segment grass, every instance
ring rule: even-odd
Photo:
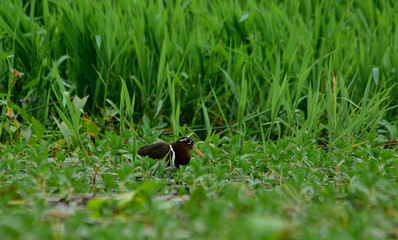
[[[16,83],[11,100],[16,102],[29,96],[37,99],[36,106],[47,106],[31,112],[37,119],[48,124],[51,114],[56,110],[50,105],[55,98],[51,85],[53,79],[50,73],[56,69],[69,87],[67,91],[82,97],[89,95],[86,110],[96,115],[110,106],[108,101],[121,102],[120,90],[125,83],[130,96],[135,96],[134,117],[133,121],[137,124],[144,115],[173,126],[183,125],[203,127],[204,123],[202,101],[206,104],[212,127],[241,124],[243,118],[265,112],[244,123],[249,128],[259,132],[258,120],[273,126],[267,134],[272,138],[290,135],[307,120],[312,123],[331,115],[326,112],[313,115],[307,114],[310,107],[307,97],[309,93],[318,97],[315,101],[323,101],[324,111],[333,108],[332,104],[347,105],[347,100],[362,107],[373,104],[366,99],[381,102],[387,96],[378,94],[387,90],[395,96],[397,89],[395,84],[397,64],[396,49],[397,41],[395,13],[398,7],[394,1],[365,2],[307,1],[299,3],[295,1],[264,1],[260,3],[250,0],[245,3],[230,1],[211,2],[203,1],[164,3],[160,1],[136,2],[127,0],[118,2],[110,1],[63,2],[33,1],[24,5],[21,1],[6,0],[4,8],[0,11],[1,47],[2,51],[0,69],[3,91],[7,85],[10,67],[25,72],[25,77]],[[390,98],[381,105],[398,104],[396,98]],[[387,114],[388,120],[395,121],[396,109]],[[238,89],[247,85],[247,96],[244,102],[240,101],[245,92]],[[308,128],[317,136],[323,128]],[[336,88],[332,87],[332,71],[336,79]],[[180,108],[180,118],[176,119],[177,102]],[[225,107],[221,116],[217,102]],[[180,98],[174,100],[173,93]],[[296,117],[302,111],[303,117]]]
[[[398,39],[396,14],[398,5],[395,1],[271,1],[213,1],[201,0],[168,2],[158,1],[105,0],[73,1],[19,1],[3,0],[0,13],[0,236],[4,239],[85,239],[89,238],[164,239],[395,239],[398,210],[396,185],[397,171],[397,56]],[[203,159],[195,154],[189,165],[173,171],[160,162],[148,158],[136,159],[137,147],[160,140],[169,141],[188,135],[193,137],[198,147],[207,155]]]

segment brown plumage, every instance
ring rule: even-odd
[[[205,156],[194,144],[192,139],[188,137],[182,137],[175,142],[169,143],[171,142],[161,142],[152,144],[145,146],[140,147],[138,150],[138,155],[142,156],[147,156],[154,159],[166,159],[169,163],[171,167],[178,167],[181,165],[187,165],[189,162],[191,157],[190,150],[196,151],[199,155],[203,157]]]

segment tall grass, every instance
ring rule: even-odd
[[[81,97],[89,95],[86,109],[95,114],[113,102],[132,101],[121,97],[134,96],[133,110],[125,112],[138,124],[144,115],[169,124],[175,133],[179,125],[207,127],[207,135],[211,134],[208,126],[227,126],[229,133],[235,125],[241,132],[243,124],[249,135],[256,135],[261,131],[267,131],[262,136],[271,139],[287,135],[299,136],[301,130],[323,142],[336,144],[341,140],[352,142],[365,132],[374,130],[381,118],[395,120],[396,109],[385,113],[388,103],[396,105],[398,59],[397,2],[392,0],[343,2],[316,0],[254,1],[152,1],[112,0],[66,1],[22,1],[4,0],[0,9],[0,93],[6,93],[11,67],[23,71],[27,76],[13,88],[11,100],[15,102],[29,95],[38,99],[36,106],[46,106],[56,94],[50,88],[53,80],[50,75],[55,60],[60,76],[75,89],[73,93]],[[50,106],[31,113],[43,122],[48,121],[49,112],[56,111]]]

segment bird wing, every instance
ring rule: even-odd
[[[163,159],[170,151],[170,145],[171,144],[162,142],[163,143],[157,143],[145,146],[139,148],[137,153],[142,156],[149,156],[150,158],[157,159]]]

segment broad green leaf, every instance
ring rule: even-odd
[[[93,137],[96,137],[98,135],[99,131],[99,129],[96,124],[89,119],[84,116],[83,115],[82,122],[82,130],[88,134]]]
[[[45,128],[41,123],[32,116],[31,119],[31,124],[34,132],[37,138],[37,140],[41,140],[44,134]]]
[[[32,130],[29,126],[28,128],[22,129],[21,130],[21,134],[25,139],[27,143],[28,143],[31,137]]]
[[[75,111],[79,111],[83,113],[84,113],[84,110],[83,109],[86,103],[89,96],[87,96],[83,98],[79,98],[78,96],[74,96],[73,100],[73,104]]]

